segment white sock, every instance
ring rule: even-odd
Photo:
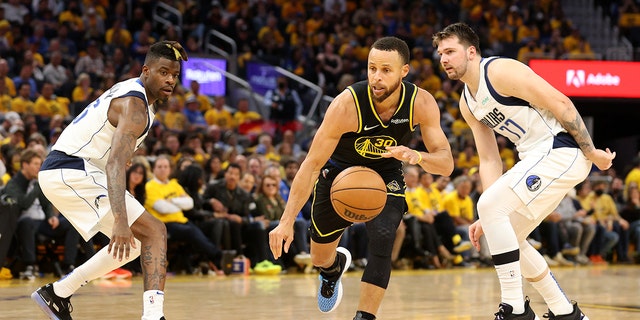
[[[142,320],[158,320],[164,316],[163,310],[164,292],[159,290],[148,290],[143,293],[143,311]]]
[[[540,294],[544,298],[547,305],[554,315],[565,315],[573,312],[573,307],[559,286],[555,278],[551,272],[549,272],[539,281],[535,282],[531,282],[531,284]]]
[[[514,314],[520,314],[524,313],[524,300],[522,292],[522,283],[520,265],[519,261],[509,263],[495,266],[501,286],[501,301],[512,306]]]
[[[113,258],[112,254],[107,253],[108,246],[106,246],[100,250],[84,263],[76,268],[69,274],[63,278],[53,283],[54,292],[59,296],[64,298],[70,296],[82,286],[90,281],[108,273],[135,259],[140,254],[140,245],[138,241],[137,249],[131,248],[130,259],[121,261]]]

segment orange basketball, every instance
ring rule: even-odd
[[[332,205],[335,210],[343,219],[353,222],[365,222],[373,219],[380,213],[386,204],[387,194],[387,189],[383,180],[379,174],[370,168],[362,166],[353,166],[344,170],[337,175],[332,184],[330,194],[330,198]]]

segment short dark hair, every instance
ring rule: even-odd
[[[32,149],[26,149],[22,151],[20,155],[20,160],[21,164],[24,163],[29,163],[33,160],[32,159],[37,157],[38,158],[42,159],[42,157],[39,153]]]
[[[153,44],[149,49],[145,59],[144,64],[146,65],[161,58],[164,58],[173,61],[188,60],[187,54],[181,45],[176,41],[160,41]]]
[[[454,36],[458,37],[460,43],[466,48],[470,47],[472,46],[476,48],[476,52],[480,55],[479,37],[471,27],[464,23],[460,22],[449,25],[441,31],[433,35],[433,46],[437,47],[442,40],[447,39]]]
[[[390,37],[383,37],[375,41],[372,46],[372,49],[375,49],[383,51],[397,51],[402,59],[403,64],[409,64],[410,60],[410,52],[408,46],[406,42],[396,37]]]

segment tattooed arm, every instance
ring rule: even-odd
[[[612,161],[615,156],[615,152],[611,152],[608,148],[604,150],[595,148],[589,133],[579,113],[569,98],[551,85],[527,66],[516,60],[508,59],[498,59],[489,65],[489,77],[495,89],[504,96],[511,96],[520,98],[539,108],[549,110],[556,118],[568,133],[572,135],[585,155],[601,170],[606,170],[612,165]]]
[[[129,226],[125,200],[126,180],[126,165],[133,155],[136,145],[137,138],[142,134],[146,127],[148,119],[146,106],[143,100],[135,97],[125,97],[112,100],[108,115],[110,123],[116,127],[111,143],[111,150],[106,167],[108,191],[108,196],[115,221],[109,246],[108,251],[113,253],[113,257],[122,260],[123,256],[128,259],[131,246],[135,247],[134,236]]]

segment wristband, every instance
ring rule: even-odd
[[[423,159],[423,158],[420,152],[416,150],[412,150],[414,151],[418,154],[419,158],[417,162],[415,163],[417,164],[421,163]]]

